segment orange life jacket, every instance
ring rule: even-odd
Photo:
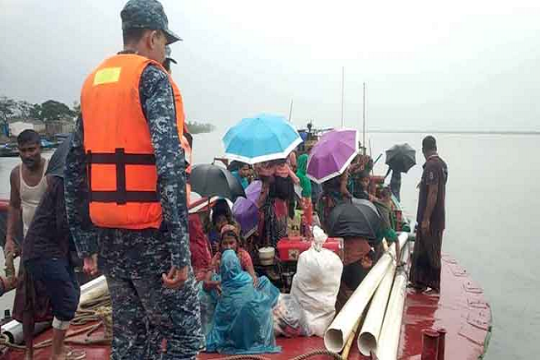
[[[180,138],[180,144],[184,151],[186,166],[186,198],[187,204],[189,207],[190,201],[191,186],[189,180],[189,175],[191,174],[192,164],[192,144],[193,139],[191,134],[190,134],[185,121],[185,115],[183,109],[183,100],[180,92],[178,87],[171,77],[171,83],[175,100],[177,121],[178,129],[182,128],[182,135]],[[181,111],[177,110],[181,108]],[[182,127],[179,125],[182,124]]]
[[[157,174],[154,153],[147,121],[140,102],[139,83],[143,70],[150,64],[162,68],[161,64],[141,56],[129,54],[115,55],[104,61],[86,80],[82,88],[81,100],[84,134],[84,145],[87,155],[90,209],[90,216],[94,224],[99,227],[132,229],[159,228],[162,221],[162,211],[157,190]],[[177,112],[182,115],[177,117],[177,128],[181,139],[183,127],[183,110],[181,101],[176,103]]]
[[[180,92],[178,87],[171,77],[171,83],[174,95],[175,100],[176,108],[177,123],[180,129],[180,123],[182,130],[180,141],[181,145],[184,150],[186,165],[186,173],[189,174],[191,173],[192,161],[192,135],[190,134],[185,121],[185,115],[183,109],[183,100]],[[177,110],[181,108],[181,111]]]

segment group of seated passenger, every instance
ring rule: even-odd
[[[357,287],[379,256],[382,237],[393,242],[398,238],[392,228],[392,211],[393,204],[389,190],[385,188],[376,193],[370,183],[370,158],[360,156],[343,175],[322,183],[323,192],[318,204],[318,211],[313,213],[311,193],[311,182],[306,175],[307,155],[300,155],[295,173],[290,163],[284,160],[265,163],[255,166],[255,175],[263,182],[258,205],[260,210],[258,231],[249,239],[244,239],[239,225],[235,220],[227,201],[217,200],[209,217],[206,213],[190,215],[190,241],[193,267],[198,281],[203,327],[207,336],[207,351],[231,354],[266,353],[280,351],[275,341],[275,335],[296,336],[323,335],[335,313],[335,308],[339,309]],[[284,297],[266,276],[257,276],[253,262],[258,259],[256,249],[263,246],[276,246],[276,242],[287,235],[287,229],[279,220],[289,218],[289,201],[294,198],[294,184],[301,186],[300,198],[296,208],[303,210],[305,217],[320,216],[323,229],[328,216],[334,207],[355,197],[373,202],[381,215],[382,223],[376,239],[353,237],[344,239],[344,258],[340,260],[336,255],[328,251],[321,253],[303,253],[304,265],[298,262],[297,274],[303,274],[301,278],[293,279],[293,291]],[[317,277],[314,282],[319,282],[320,275],[327,270],[323,269],[325,260],[334,269],[331,275],[326,275],[328,296],[315,306],[326,316],[322,326],[310,328],[310,304],[302,298],[313,294],[303,294],[298,289],[309,289],[310,277]],[[249,169],[240,167],[238,174],[243,180]],[[301,266],[322,267],[302,271]],[[315,288],[307,291],[324,292]],[[326,257],[322,262],[317,256]]]

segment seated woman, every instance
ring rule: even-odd
[[[272,285],[266,277],[260,277],[259,292],[253,285],[253,280],[247,272],[242,271],[239,258],[233,250],[227,250],[222,253],[220,268],[221,284],[222,290],[213,317],[210,331],[207,337],[206,348],[208,352],[217,352],[227,354],[244,354],[275,353],[281,350],[276,344],[273,329],[273,323],[272,308],[276,305],[279,295],[279,290]]]
[[[240,262],[243,271],[246,271],[252,277],[254,286],[257,287],[258,283],[258,278],[254,269],[251,257],[247,251],[240,246],[240,239],[238,233],[238,229],[233,225],[228,224],[222,227],[221,232],[220,250],[214,256],[211,263],[214,270],[219,270],[222,256],[222,253],[227,250],[233,250],[236,254]],[[212,275],[211,272],[207,275],[207,279],[210,279]]]

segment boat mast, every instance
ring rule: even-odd
[[[344,66],[342,66],[342,80],[341,105],[341,128],[345,127],[344,126]]]
[[[293,107],[294,99],[291,99],[290,106],[289,115],[288,119],[290,123],[291,122]]]
[[[363,151],[364,155],[366,155],[366,150],[367,152],[366,145],[366,85],[364,81],[363,86],[363,143],[362,141]]]

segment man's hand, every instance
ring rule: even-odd
[[[98,273],[97,258],[97,254],[94,254],[89,257],[85,257],[83,260],[83,270],[87,275],[94,276]]]
[[[178,269],[174,266],[172,266],[167,275],[165,274],[162,275],[162,278],[164,286],[171,289],[178,289],[183,286],[188,277],[188,266],[184,266],[182,269]]]
[[[422,234],[427,234],[429,233],[430,223],[429,219],[424,219],[421,224],[421,228]]]
[[[259,284],[259,280],[257,276],[254,276],[253,279],[253,284],[254,288],[257,288]]]
[[[14,257],[17,257],[19,255],[19,251],[17,246],[15,242],[11,237],[7,237],[6,240],[6,242],[4,248],[4,257],[5,257],[7,253],[12,253]]]

